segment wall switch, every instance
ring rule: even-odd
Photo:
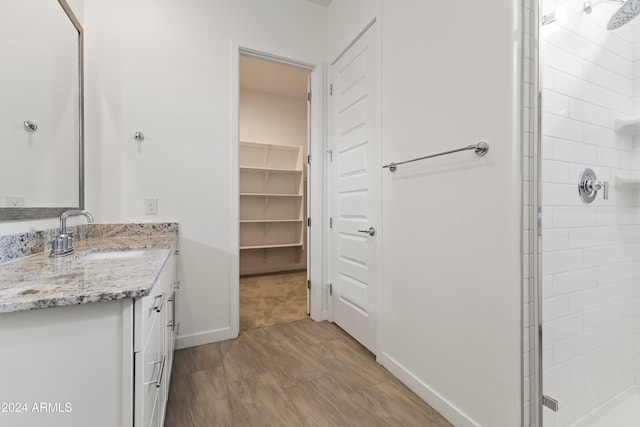
[[[24,196],[8,196],[7,199],[7,206],[10,207],[24,207],[25,205],[25,200]]]
[[[158,213],[158,198],[154,197],[148,197],[144,198],[144,211],[145,215],[157,215]]]

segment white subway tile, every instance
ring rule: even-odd
[[[600,402],[606,402],[620,394],[620,392],[626,390],[633,385],[634,381],[632,367],[624,366],[622,376],[621,375],[598,387],[596,391]],[[628,362],[629,355],[622,361],[625,366]]]
[[[583,291],[573,293],[569,295],[569,312],[573,314],[581,312],[601,306],[610,302],[611,301],[610,290],[608,287],[600,287],[598,288],[594,288]]]
[[[627,113],[627,114],[633,110],[633,100],[630,94],[621,94],[606,88],[599,87],[597,90],[598,104],[611,110],[618,113]]]
[[[633,297],[633,280],[627,280],[612,284],[607,286],[609,288],[610,292],[611,301],[622,300],[626,300]]]
[[[549,90],[544,90],[542,97],[542,111],[552,114],[563,116],[569,116],[569,109],[570,101],[568,96]]]
[[[557,319],[552,321],[544,322],[543,327],[543,345],[551,344],[568,338],[583,332],[583,318],[582,314],[579,314]]]
[[[542,135],[570,141],[579,142],[583,140],[584,133],[583,128],[583,124],[581,121],[572,119],[565,117],[547,113],[543,113],[542,118]],[[556,147],[554,144],[554,156],[559,160],[566,160],[563,158],[559,158],[555,152]]]
[[[590,64],[578,56],[577,56],[551,43],[544,43],[543,49],[544,55],[544,64],[555,69],[574,76],[584,76],[584,68]]]
[[[573,98],[569,98],[569,117],[583,122],[604,127],[607,127],[611,125],[610,110],[602,107],[593,103],[583,101]]]
[[[553,159],[553,138],[549,137],[544,137],[543,135],[542,141],[541,154],[541,158],[546,159]]]
[[[552,274],[577,270],[583,267],[584,264],[583,249],[577,250],[558,251],[543,254],[543,268],[544,274]]]
[[[552,207],[542,207],[542,226],[544,229],[553,227],[554,217],[554,208]],[[598,219],[595,216],[594,219]]]
[[[553,138],[553,160],[564,161],[574,163],[591,164],[595,164],[597,160],[597,147],[595,146],[574,141],[570,141],[565,139],[557,139]],[[568,127],[564,129],[562,133],[569,136],[577,130],[573,128],[576,123],[580,128],[580,135],[576,134],[577,138],[582,138],[582,130],[583,128],[581,123],[570,119],[562,119],[568,121],[569,123]],[[562,125],[558,123],[554,124],[562,126]],[[559,116],[551,116],[554,117],[559,118]]]
[[[612,245],[586,248],[583,250],[584,258],[584,267],[591,267],[602,266],[632,260],[632,254],[630,254],[629,245],[625,244],[618,244],[616,245]]]
[[[610,233],[610,228],[601,226],[599,227],[584,227],[570,228],[568,236],[569,240],[569,246],[571,249],[592,247],[596,246],[611,245],[612,243]]]
[[[553,274],[553,295],[559,295],[571,293],[583,290],[595,288],[598,284],[597,279],[597,271],[594,269],[581,269],[579,270],[565,273]]]
[[[552,208],[552,226],[556,228],[581,227],[594,226],[598,224],[598,212],[596,208],[592,206],[561,206]]]
[[[551,160],[542,160],[542,177],[545,183],[569,183],[569,167],[567,162],[563,162]]]
[[[632,349],[632,344],[629,339],[623,338],[598,347],[592,351],[584,354],[571,360],[571,372],[572,378],[576,378],[582,376],[595,369],[622,357],[626,354],[630,354]]]
[[[558,342],[554,343],[554,357],[556,362],[564,362],[580,355],[582,355],[598,346],[598,333],[594,330],[577,335]]]
[[[583,312],[584,324],[584,329],[585,331],[597,328],[610,323],[621,318],[622,316],[621,312],[623,308],[624,302],[620,301],[615,302],[591,309]]]
[[[614,321],[606,325],[602,326],[598,329],[599,345],[602,345],[617,340],[625,338],[632,340],[633,328],[631,315]]]
[[[542,187],[543,195],[543,204],[546,206],[568,206],[577,205],[580,201],[577,196],[576,186],[569,184],[543,183]]]
[[[597,206],[596,209],[597,209],[598,225],[633,225],[633,215],[630,210],[622,209],[618,207],[604,206]]]
[[[542,73],[542,78],[541,78],[544,88],[550,89],[554,89],[554,84],[555,78],[554,73],[555,73],[554,69],[550,67],[545,65],[543,68]],[[597,89],[596,92],[597,94]]]
[[[586,390],[585,387],[585,377],[580,377],[578,378],[560,385],[552,389],[545,387],[545,394],[549,394],[553,396],[553,398],[561,402],[562,407],[576,400],[584,395]]]
[[[569,362],[565,362],[558,365],[551,366],[543,371],[543,377],[545,381],[545,389],[550,390],[567,383],[571,381],[571,367]]]
[[[568,316],[569,312],[569,300],[568,296],[565,295],[556,297],[545,298],[543,302],[543,320],[548,321],[562,317]]]
[[[589,124],[585,124],[584,129],[584,143],[600,146],[604,146],[608,147],[615,148],[616,136],[612,129],[606,127],[593,125]]]
[[[544,346],[542,350],[542,356],[543,368],[545,369],[550,367],[554,365],[553,350],[553,345],[547,345],[549,346]]]
[[[633,282],[634,270],[634,263],[630,260],[625,262],[609,264],[598,268],[598,284],[602,285],[616,283],[624,281],[628,281]]]
[[[578,77],[555,70],[553,73],[553,78],[554,84],[553,89],[557,92],[586,101],[595,103],[598,102],[598,86],[594,84],[585,81]],[[549,87],[546,84],[545,82],[545,87]]]
[[[613,378],[617,378],[624,373],[623,369],[623,365],[620,360],[616,360],[595,370],[585,375],[585,389],[588,391],[592,391],[605,384]]]
[[[542,243],[543,241],[543,251],[545,252],[565,250],[569,249],[569,229],[544,229]]]

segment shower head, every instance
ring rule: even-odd
[[[640,14],[640,0],[627,0],[622,6],[610,19],[607,25],[607,30],[614,30],[626,24]]]

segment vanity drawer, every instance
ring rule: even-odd
[[[169,305],[168,301],[172,296],[172,286],[176,279],[176,269],[174,260],[171,256],[159,275],[149,295],[135,300],[135,317],[134,340],[134,352],[142,351],[148,341],[152,326],[156,321],[165,317],[165,311],[169,309]]]
[[[150,338],[150,334],[155,323],[160,320],[167,304],[167,294],[158,283],[154,288],[154,292],[150,295],[136,301],[136,327],[134,333],[134,351],[139,352],[146,347]]]
[[[163,350],[164,344],[159,328],[161,325],[161,318],[157,316],[152,326],[152,331],[146,344],[143,351],[135,353],[135,373],[136,379],[135,383],[136,421],[135,426],[142,426],[152,419],[159,393],[162,389],[166,367],[166,356]]]

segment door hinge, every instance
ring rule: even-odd
[[[310,153],[307,157],[307,162],[310,166],[311,162],[311,157]]]
[[[330,218],[329,221],[329,225],[332,230],[333,227],[333,218]]]
[[[310,102],[312,99],[312,93],[310,90],[308,93],[308,101]]]
[[[307,289],[310,290],[311,290],[311,281],[309,280],[307,280]]]
[[[545,395],[543,396],[542,397],[542,405],[550,409],[555,412],[557,412],[559,408],[559,402],[556,400],[552,398]]]
[[[329,87],[329,93],[332,97],[333,93],[333,84],[330,84]]]
[[[307,226],[310,227],[311,227],[311,219],[309,216],[307,219]]]
[[[179,250],[175,250],[174,253],[174,255],[178,256],[179,254],[180,256],[180,251]]]
[[[331,150],[327,150],[328,155],[329,153],[330,162],[334,161],[333,160],[333,151]]]
[[[329,283],[328,285],[329,295],[333,295],[332,283]]]

